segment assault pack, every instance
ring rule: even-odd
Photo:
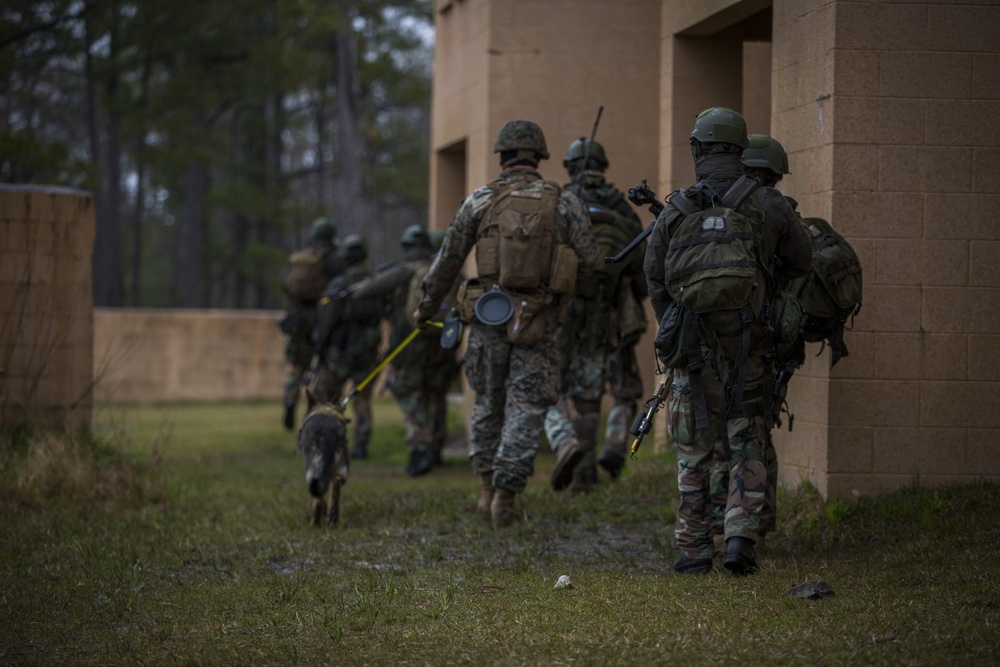
[[[282,275],[281,286],[287,298],[294,303],[312,302],[318,300],[323,294],[327,281],[327,276],[324,270],[324,264],[326,257],[333,249],[316,246],[309,246],[293,253],[290,257],[287,265]]]
[[[801,302],[805,313],[802,335],[806,342],[827,342],[831,348],[831,368],[842,357],[849,356],[843,336],[847,320],[857,315],[862,305],[862,267],[857,254],[848,242],[832,228],[828,221],[818,218],[802,218],[802,222],[812,242],[813,253],[810,271],[790,284],[788,291],[796,295]]]
[[[613,289],[617,286],[619,278],[627,266],[627,262],[606,263],[603,258],[613,256],[620,252],[634,237],[634,223],[612,209],[597,203],[585,203],[598,247],[598,261],[593,268],[593,273],[586,277],[581,276],[577,281],[575,293],[578,297],[593,298],[598,296],[602,285],[608,285]]]

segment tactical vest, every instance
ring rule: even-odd
[[[476,247],[476,260],[480,279],[485,282],[493,282],[508,290],[529,292],[540,289],[553,292],[553,276],[553,266],[559,244],[555,242],[556,211],[561,189],[557,184],[548,181],[528,182],[510,185],[504,179],[496,179],[488,185],[493,194],[493,199],[477,232]]]

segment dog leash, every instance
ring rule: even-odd
[[[402,342],[385,357],[382,362],[341,401],[340,407],[343,408],[377,376],[398,354],[420,334],[423,329],[417,326]],[[425,324],[443,329],[444,323],[426,320]]]

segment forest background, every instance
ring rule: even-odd
[[[412,223],[426,224],[430,85],[432,64],[432,0],[57,0],[44,2],[9,0],[0,9],[0,183],[56,185],[89,190],[95,197],[94,303],[103,307],[277,308],[283,304],[277,278],[289,252],[305,242],[311,222],[319,216],[332,218],[340,236],[361,232],[375,261],[395,258],[400,231]]]

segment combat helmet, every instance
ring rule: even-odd
[[[339,245],[339,248],[346,262],[352,266],[362,263],[367,259],[367,248],[364,239],[358,234],[350,234],[343,239]]]
[[[314,239],[332,242],[336,232],[334,225],[328,218],[321,217],[314,220],[311,225],[310,236]]]
[[[608,167],[609,163],[603,147],[599,142],[591,141],[585,137],[581,138],[572,142],[568,148],[566,156],[563,161],[563,166],[568,168],[572,161],[586,157],[588,158],[588,162],[593,161],[599,168],[604,169]],[[589,143],[589,155],[587,151]]]
[[[518,119],[506,122],[499,131],[493,147],[493,153],[499,153],[505,151],[527,150],[533,151],[539,159],[548,159],[550,156],[543,132],[537,124],[531,121]]]
[[[746,167],[752,167],[770,170],[779,177],[789,173],[787,154],[780,142],[772,137],[760,134],[754,134],[748,136],[749,146],[743,153],[742,162]]]
[[[703,111],[697,116],[690,138],[703,143],[729,143],[744,149],[749,148],[749,143],[745,119],[737,112],[723,107],[714,107]]]
[[[420,246],[431,247],[431,241],[427,232],[418,224],[414,224],[409,226],[404,230],[400,240],[401,246]]]

